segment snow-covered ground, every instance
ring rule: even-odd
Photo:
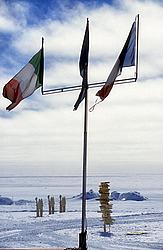
[[[0,205],[0,248],[15,247],[40,247],[44,248],[57,247],[78,247],[78,236],[81,230],[81,199],[71,197],[79,195],[81,191],[81,177],[0,177],[0,195],[4,197],[8,197],[15,201],[22,199],[34,202],[18,205],[14,204],[10,205]],[[113,206],[112,215],[115,221],[111,228],[111,235],[107,233],[103,234],[103,225],[99,211],[99,201],[93,199],[87,200],[87,215],[88,245],[88,250],[133,249],[163,249],[163,186],[162,184],[163,176],[159,174],[151,175],[121,175],[116,174],[109,176],[97,177],[88,177],[88,181],[87,190],[92,189],[98,193],[98,187],[101,181],[110,181],[111,191],[115,191],[121,192],[137,191],[149,199],[142,201],[136,201],[126,200],[128,201],[116,200],[112,201]],[[43,198],[44,204],[44,214],[42,218],[36,218],[35,205],[35,197]],[[55,215],[48,215],[47,195],[51,195],[55,197]],[[67,207],[65,213],[59,213],[59,194],[67,196]],[[128,235],[128,232],[142,232],[145,234],[135,235]]]

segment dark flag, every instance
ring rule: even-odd
[[[100,97],[101,101],[103,101],[109,94],[112,88],[117,77],[118,76],[121,74],[122,70],[123,67],[127,67],[134,66],[135,64],[135,54],[136,48],[135,50],[136,44],[136,19],[132,25],[130,32],[123,48],[112,70],[109,75],[105,85],[95,94]]]
[[[87,23],[85,33],[82,47],[81,51],[79,64],[80,74],[83,79],[82,82],[82,88],[78,98],[74,106],[74,110],[78,110],[77,109],[79,105],[83,100],[85,97],[88,86],[87,74],[88,64],[89,45],[89,22],[87,18]]]

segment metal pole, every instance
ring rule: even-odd
[[[137,35],[136,40],[136,45],[137,43],[136,48],[137,46],[136,50],[137,48],[136,59],[136,79],[137,81],[138,73],[138,56],[139,50],[138,52],[139,47],[138,49],[139,35],[139,13],[137,16],[137,33],[136,37]]]
[[[42,42],[41,53],[41,57],[40,70],[41,74],[39,75],[41,75],[41,79],[39,79],[40,81],[41,84],[42,82],[41,90],[42,96],[44,91],[43,89],[43,85],[44,71],[44,39],[42,36]]]
[[[83,250],[87,250],[86,237],[87,239],[87,227],[86,210],[86,193],[87,169],[87,133],[88,115],[88,84],[86,87],[85,98],[84,115],[84,133],[83,150],[83,172],[82,189],[82,225],[81,232],[79,235],[79,248],[81,248]],[[87,75],[86,73],[86,77],[87,78]],[[88,80],[86,79],[86,81]]]
[[[51,89],[43,90],[43,93],[41,94],[45,95],[61,93],[66,92],[79,90],[83,87],[80,85],[73,85],[75,86],[70,86]],[[136,82],[136,77],[130,77],[132,78],[127,78],[116,80],[115,79],[114,85],[127,83]],[[95,88],[103,86],[106,82],[107,81],[103,81],[103,82],[90,83],[88,86],[88,88]]]

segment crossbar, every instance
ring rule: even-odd
[[[54,94],[59,93],[72,91],[79,90],[81,89],[82,85],[73,85],[75,86],[71,86],[56,88],[48,90],[43,90],[42,93],[44,95]],[[131,78],[121,79],[115,81],[114,83],[115,85],[120,84],[135,82],[136,82],[137,79],[134,77]],[[107,82],[95,82],[97,83],[92,83],[88,84],[88,88],[96,88],[104,85]]]

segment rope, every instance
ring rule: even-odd
[[[94,104],[90,109],[89,107],[89,112],[93,112],[96,105],[97,105],[101,102],[103,101],[101,100],[98,101],[98,99],[96,99]]]

